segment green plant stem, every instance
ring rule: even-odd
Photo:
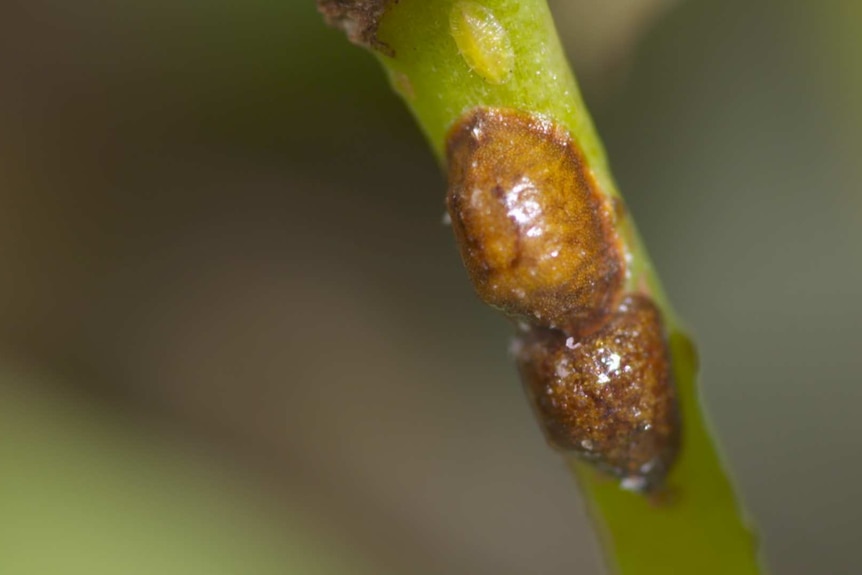
[[[624,218],[619,231],[627,247],[631,272],[627,288],[649,292],[662,310],[670,336],[672,360],[683,420],[683,444],[680,456],[667,480],[668,498],[662,504],[640,494],[624,491],[615,483],[574,458],[569,461],[598,528],[609,562],[623,575],[675,574],[722,575],[760,574],[755,542],[737,502],[700,407],[696,381],[697,367],[696,354],[664,294],[631,218]],[[391,6],[380,23],[379,37],[394,53],[377,55],[390,77],[393,87],[401,94],[427,136],[438,158],[443,162],[446,132],[465,111],[477,106],[509,107],[544,115],[567,127],[581,148],[602,191],[612,197],[619,196],[602,147],[559,42],[545,0],[484,0],[481,4],[490,9],[507,32],[514,52],[514,69],[505,83],[491,83],[469,68],[450,33],[449,16],[455,0],[403,0]]]

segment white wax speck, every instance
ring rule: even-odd
[[[646,480],[641,477],[626,477],[621,481],[620,486],[622,489],[630,491],[640,491],[644,488],[646,484]]]

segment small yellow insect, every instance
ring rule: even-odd
[[[489,8],[475,2],[467,1],[459,1],[454,4],[450,14],[450,30],[460,53],[470,68],[490,83],[503,85],[510,77],[514,68],[515,56],[507,31]]]

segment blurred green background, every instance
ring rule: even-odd
[[[12,575],[147,573],[601,574],[598,546],[563,462],[544,446],[507,355],[509,326],[473,296],[448,228],[442,225],[444,180],[407,112],[389,89],[374,59],[322,25],[310,0],[99,2],[92,0],[11,0],[0,9],[0,571]],[[621,185],[673,300],[696,334],[701,350],[705,401],[748,507],[758,522],[774,574],[858,573],[862,509],[854,493],[862,477],[862,205],[862,4],[856,0],[556,0],[551,5]]]

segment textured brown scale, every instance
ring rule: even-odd
[[[541,118],[513,110],[481,108],[470,112],[451,129],[447,142],[449,188],[447,198],[448,209],[465,265],[480,297],[489,304],[536,325],[563,328],[571,332],[587,330],[618,301],[624,274],[622,251],[613,227],[614,209],[599,191],[580,151],[564,129]]]
[[[660,313],[650,299],[642,295],[625,297],[618,309],[597,332],[578,340],[560,331],[540,328],[529,328],[519,335],[517,359],[523,381],[549,442],[559,449],[575,452],[607,472],[621,478],[623,487],[645,491],[659,485],[673,461],[679,446],[679,421],[666,341]]]

